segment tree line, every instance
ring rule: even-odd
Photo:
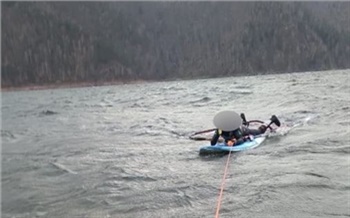
[[[349,2],[1,2],[1,19],[2,25],[1,34],[1,87],[11,87],[32,85],[90,82],[179,79],[259,74],[349,68],[350,47]]]

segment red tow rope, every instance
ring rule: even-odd
[[[217,206],[216,211],[215,218],[219,218],[219,213],[221,205],[222,197],[225,184],[226,177],[227,173],[230,160],[231,151],[230,151],[227,159],[225,168],[224,173],[222,180],[221,187],[217,202]]]

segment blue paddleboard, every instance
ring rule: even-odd
[[[232,152],[237,152],[255,148],[259,146],[266,138],[265,136],[258,136],[251,141],[247,141],[239,145],[233,146],[228,146],[224,143],[217,143],[216,145],[212,146],[209,145],[200,147],[199,154],[202,155],[216,154]]]

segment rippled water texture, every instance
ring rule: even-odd
[[[199,147],[208,142],[188,140],[188,136],[195,131],[213,128],[212,120],[217,111],[232,110],[245,113],[247,119],[267,119],[275,113],[284,125],[302,124],[283,135],[269,138],[259,148],[231,155],[220,213],[221,217],[350,217],[349,204],[350,186],[349,182],[350,122],[349,118],[350,106],[349,70],[334,71],[183,81],[53,90],[2,92],[2,217],[150,217],[214,217],[220,187],[227,156],[203,157],[198,155]]]

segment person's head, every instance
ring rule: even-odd
[[[223,111],[217,114],[216,114],[213,120],[214,126],[224,131],[230,131],[235,130],[241,126],[242,124],[242,120],[241,118],[236,112],[232,111]]]

